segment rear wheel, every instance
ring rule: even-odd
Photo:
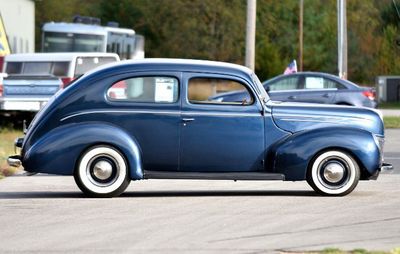
[[[345,152],[334,150],[330,150],[318,155],[313,161],[308,172],[307,181],[314,190],[319,193],[325,195],[332,195],[341,196],[346,195],[353,191],[357,185],[360,178],[360,170],[358,165],[352,156]]]
[[[130,182],[128,174],[128,167],[124,156],[116,149],[110,146],[105,146],[96,146],[89,149],[83,154],[76,168],[74,176],[76,183],[81,190],[87,195],[93,197],[112,197],[120,195],[128,186]]]

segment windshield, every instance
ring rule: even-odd
[[[51,32],[44,32],[43,47],[43,52],[102,52],[103,48],[102,47],[104,43],[104,36],[100,35],[84,34],[71,33]]]

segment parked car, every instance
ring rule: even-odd
[[[38,111],[58,90],[66,87],[72,80],[90,70],[101,65],[112,62],[119,61],[118,55],[109,53],[35,53],[33,54],[14,54],[5,56],[4,71],[9,76],[3,79],[3,83],[0,83],[0,109],[7,112],[30,111]]]
[[[13,166],[22,165],[27,172],[73,175],[78,186],[87,195],[97,197],[110,197],[119,195],[126,189],[131,180],[154,179],[195,179],[307,181],[318,193],[329,195],[346,195],[355,188],[359,180],[376,179],[381,169],[389,166],[383,163],[384,128],[381,115],[377,111],[365,108],[311,105],[291,103],[273,103],[255,74],[248,68],[232,64],[208,61],[167,59],[149,59],[121,62],[87,73],[54,97],[36,116],[30,125],[25,136],[16,140],[16,146],[21,148],[21,154],[8,157],[8,163]],[[246,102],[227,101],[221,102],[209,100],[210,96],[223,92],[242,89],[248,96]],[[109,92],[116,86],[120,87],[122,82],[126,87],[125,96],[115,97]]]
[[[330,74],[317,72],[301,72],[287,75],[281,75],[266,81],[263,84],[271,99],[275,101],[304,102],[309,103],[332,104],[364,107],[377,108],[377,103],[375,100],[375,90],[372,88],[361,87],[349,81]],[[226,94],[222,94],[212,99],[222,101],[227,100],[242,100],[243,94],[239,92],[233,92]]]

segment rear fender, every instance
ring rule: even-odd
[[[129,135],[123,130],[113,125],[101,123],[81,123],[79,124],[70,124],[61,126],[50,131],[33,144],[23,156],[22,163],[26,171],[65,175],[73,175],[75,168],[80,157],[85,150],[92,146],[102,144],[106,144],[114,147],[122,152],[128,162],[129,168],[129,173],[132,180],[143,179],[143,172],[140,147],[135,139]]]
[[[306,178],[308,167],[314,156],[324,150],[335,149],[346,151],[350,153],[357,161],[361,169],[372,175],[380,168],[380,152],[371,133],[367,131],[353,128],[343,128],[339,127],[308,130],[296,133],[281,141],[273,146],[268,155],[267,161],[272,162],[273,172],[284,174],[286,180],[305,180]]]

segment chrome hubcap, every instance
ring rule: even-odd
[[[101,180],[105,180],[109,178],[112,175],[113,167],[111,163],[107,161],[101,160],[96,163],[93,168],[93,173],[97,178]]]
[[[334,162],[329,162],[325,167],[323,172],[324,178],[328,181],[332,183],[337,183],[342,180],[345,172],[345,168],[340,163]]]

